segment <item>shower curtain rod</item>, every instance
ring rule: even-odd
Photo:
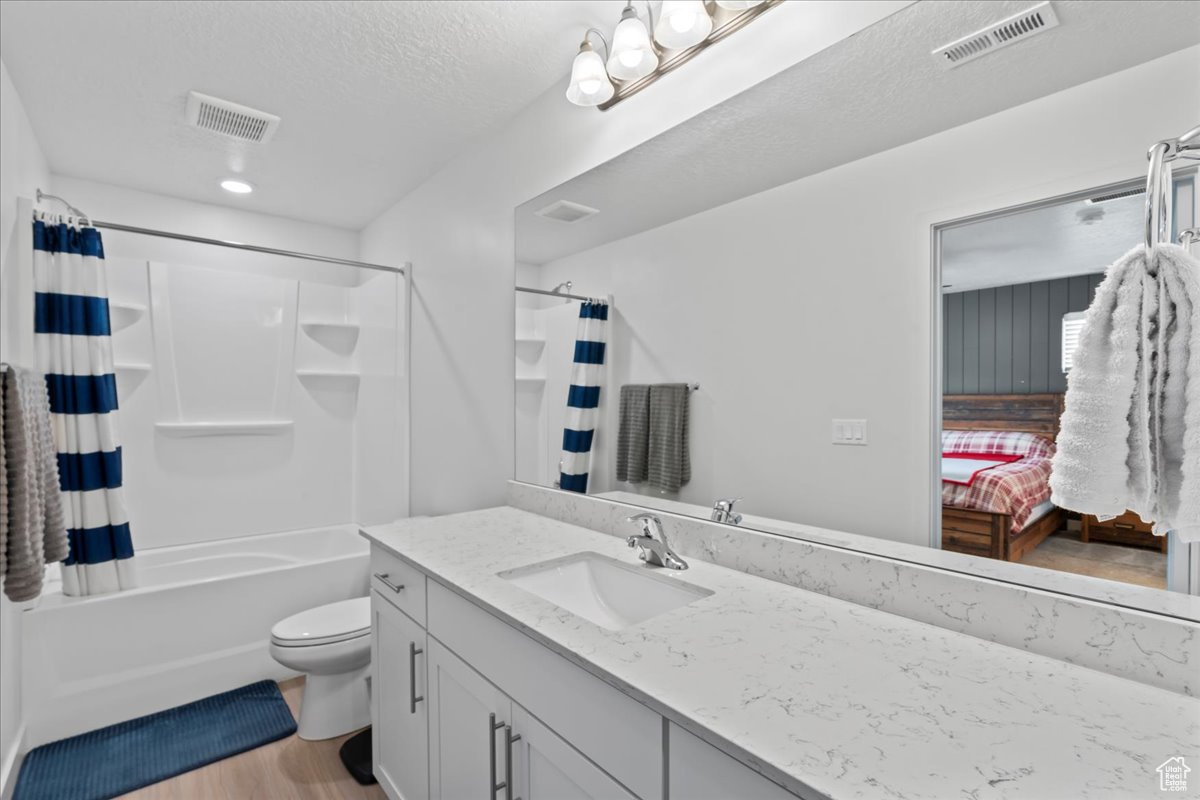
[[[260,253],[355,267],[400,274],[405,275],[404,268],[299,252],[222,240],[163,231],[96,220],[92,219],[60,196],[45,193],[38,187],[36,196],[39,203],[44,199],[51,199],[62,203],[75,214],[93,227],[111,230],[231,248]]]
[[[404,268],[372,263],[247,244],[231,241],[208,238],[125,225],[97,220],[92,220],[92,225],[98,228],[218,246],[266,254],[361,268],[405,275]]]
[[[587,302],[595,300],[596,298],[577,295],[527,287],[515,286],[515,291],[549,296],[566,299],[577,300]]]

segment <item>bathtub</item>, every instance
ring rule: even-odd
[[[352,524],[140,551],[137,556],[139,588],[114,594],[80,598],[64,597],[59,583],[52,580],[36,605],[22,613],[22,709],[26,729],[23,749],[177,705],[261,679],[282,679],[296,675],[275,662],[268,653],[269,631],[277,620],[314,606],[368,594],[369,546]]]

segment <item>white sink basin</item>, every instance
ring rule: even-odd
[[[662,573],[666,571],[625,563],[594,553],[584,552],[549,561],[502,572],[497,575],[521,588],[581,617],[610,630],[620,630],[712,594],[712,591],[694,586]]]

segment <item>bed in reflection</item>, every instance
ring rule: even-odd
[[[943,401],[942,452],[942,549],[1018,562],[1065,523],[1065,512],[1050,503],[1049,474],[1062,408],[1063,394],[945,395]]]

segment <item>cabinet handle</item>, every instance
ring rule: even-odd
[[[383,584],[396,593],[400,592],[405,588],[404,584],[394,584],[389,579],[389,573],[375,573],[374,577],[380,580]]]
[[[410,642],[410,650],[409,654],[410,660],[410,713],[415,714],[417,703],[424,700],[424,696],[417,696],[416,691],[416,656],[424,652],[422,648],[417,648],[415,642]]]
[[[1135,529],[1135,525],[1131,523],[1114,522],[1112,527],[1119,529],[1131,530]]]
[[[514,800],[513,793],[512,754],[513,744],[521,739],[520,735],[513,735],[511,726],[505,725],[505,757],[506,779],[504,786],[505,788],[505,800]],[[520,798],[515,798],[515,800],[520,800]]]
[[[489,775],[490,797],[494,799],[496,793],[507,786],[507,781],[499,783],[496,780],[496,763],[495,738],[495,731],[506,727],[505,722],[497,722],[495,712],[489,715],[489,731],[488,735],[489,745]]]

